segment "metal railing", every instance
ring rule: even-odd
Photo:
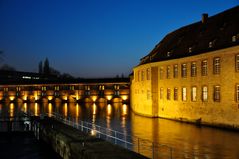
[[[157,159],[157,158],[164,159],[172,159],[173,157],[173,151],[172,147],[166,145],[160,144],[155,143],[148,140],[139,138],[134,136],[130,136],[125,133],[124,133],[107,128],[101,126],[94,123],[92,123],[80,120],[76,121],[69,117],[65,118],[61,115],[60,114],[52,113],[50,116],[61,122],[65,124],[73,127],[83,132],[91,135],[105,140],[118,145],[125,148],[143,155],[150,158]]]

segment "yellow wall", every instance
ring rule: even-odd
[[[134,68],[134,77],[131,81],[131,106],[134,111],[139,114],[149,116],[154,116],[187,121],[194,122],[200,118],[202,123],[211,125],[235,127],[239,128],[239,104],[236,100],[236,84],[239,84],[239,72],[235,72],[235,57],[239,52],[239,46],[234,47],[228,48],[197,55],[183,58],[151,63],[140,65]],[[142,71],[146,72],[147,68],[151,70],[156,67],[158,68],[158,86],[152,84],[155,79],[152,75],[152,70],[150,79],[146,80],[146,73],[144,73],[145,76],[142,80]],[[216,57],[220,57],[221,69],[220,75],[213,74],[213,59]],[[220,102],[214,102],[213,97],[213,90],[215,85],[220,85],[221,92],[220,95]],[[208,62],[208,76],[201,76],[201,62],[206,58]],[[208,86],[208,101],[202,101],[202,86]],[[187,63],[187,78],[181,78],[181,64]],[[196,61],[197,69],[197,73],[196,77],[191,77],[191,63]],[[158,95],[157,103],[153,103],[152,89],[156,86],[159,94]],[[191,101],[191,90],[194,85],[197,89],[196,95],[196,101]],[[182,88],[186,86],[187,92],[187,100],[182,102]],[[173,66],[178,63],[178,78],[173,78]],[[174,100],[174,88],[178,87],[178,100]],[[166,79],[166,70],[167,66],[170,66],[170,78]],[[170,88],[171,92],[169,101],[167,98],[167,88]],[[160,80],[160,68],[163,67],[163,78]],[[163,88],[163,98],[160,100],[160,88]]]

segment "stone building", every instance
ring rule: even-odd
[[[131,80],[131,106],[133,111],[139,114],[152,117],[159,117],[216,126],[223,127],[227,127],[239,129],[239,6],[238,6],[211,17],[206,14],[202,14],[202,20],[198,22],[183,27],[166,35],[164,39],[158,43],[152,51],[140,60],[140,64],[133,69],[133,76]]]

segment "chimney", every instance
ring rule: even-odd
[[[202,23],[206,23],[208,18],[208,14],[207,13],[203,13],[205,14],[202,14]]]

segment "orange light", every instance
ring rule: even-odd
[[[38,100],[38,97],[37,92],[34,92],[34,96],[35,100]]]
[[[112,111],[112,107],[109,103],[107,106],[107,115],[111,115]]]
[[[112,95],[108,95],[106,96],[107,100],[111,101],[109,100],[111,100],[113,96]]]
[[[91,132],[91,136],[96,136],[96,132],[97,134],[96,130],[93,130],[92,128]]]
[[[65,103],[64,106],[64,116],[67,117],[68,111],[67,103]]]
[[[12,102],[15,98],[14,96],[10,96],[9,98]]]
[[[10,105],[10,117],[13,117],[14,115],[14,104],[12,102]]]
[[[48,112],[50,118],[52,115],[52,103],[49,103],[48,106]]]
[[[77,102],[76,107],[76,116],[78,119],[79,113],[79,104]]]
[[[34,108],[34,115],[37,116],[38,116],[38,103],[35,103]]]
[[[64,96],[63,99],[66,100],[68,99],[67,96]]]
[[[96,113],[97,108],[95,102],[93,105],[93,115],[97,114]]]
[[[51,101],[53,98],[53,96],[48,96],[48,100]]]
[[[27,103],[24,103],[24,112],[27,113]]]
[[[97,96],[93,96],[91,97],[93,101],[94,102],[95,102],[97,98]]]
[[[27,95],[24,95],[23,99],[26,100],[27,100]]]
[[[121,97],[123,100],[127,100],[128,99],[128,95],[123,95]]]
[[[127,115],[127,105],[125,104],[123,104],[122,111],[122,115],[124,115],[122,116]]]

